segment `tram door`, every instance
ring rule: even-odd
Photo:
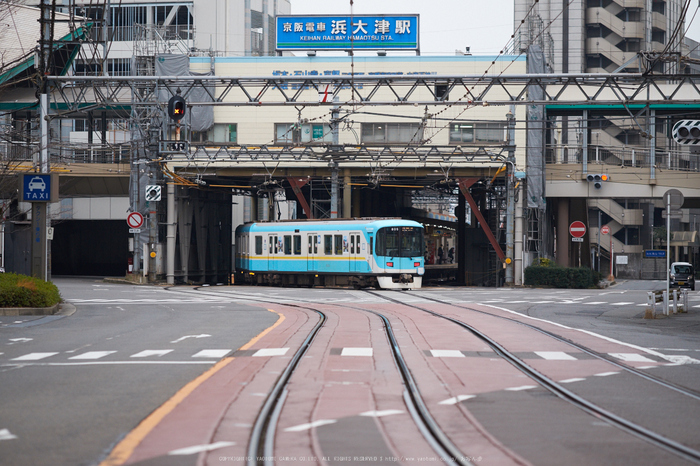
[[[362,265],[362,258],[363,254],[361,250],[360,236],[359,234],[351,233],[350,236],[350,246],[349,250],[350,272],[360,272]]]
[[[317,259],[320,236],[314,233],[312,234],[307,234],[307,249],[308,253],[307,266],[308,271],[318,271]]]
[[[268,235],[268,270],[277,270],[277,255],[279,250],[278,239],[278,235]]]

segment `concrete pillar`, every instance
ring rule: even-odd
[[[352,192],[350,172],[347,168],[344,172],[343,185],[343,197],[342,218],[352,218]]]
[[[558,201],[557,224],[556,255],[556,263],[563,267],[569,267],[569,248],[570,244],[568,228],[569,226],[569,198],[560,198]]]
[[[177,216],[175,194],[176,190],[176,186],[170,182],[167,186],[167,222],[166,245],[166,283],[172,286],[175,282],[174,278],[175,274],[175,248],[176,246]]]

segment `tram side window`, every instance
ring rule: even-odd
[[[335,254],[338,255],[342,255],[343,251],[343,239],[342,235],[335,235]]]
[[[333,239],[332,235],[324,235],[324,254],[327,255],[332,255],[332,249]]]
[[[284,254],[289,255],[292,253],[292,237],[289,235],[285,235],[284,238]]]
[[[355,235],[350,235],[350,252],[351,254],[355,254]]]
[[[293,250],[295,255],[301,255],[301,243],[302,245],[301,236],[299,235],[294,235],[293,238]]]
[[[258,255],[262,255],[263,253],[263,240],[262,236],[255,236],[255,254]]]

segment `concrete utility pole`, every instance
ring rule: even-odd
[[[40,129],[40,145],[38,153],[35,157],[34,166],[41,173],[48,174],[50,169],[48,152],[49,124],[48,113],[49,113],[47,76],[49,75],[52,39],[52,29],[51,19],[52,15],[51,2],[47,0],[42,0],[40,15],[40,25],[41,29],[39,59]],[[49,224],[47,217],[48,213],[48,202],[32,202],[32,224],[31,271],[32,275],[47,281],[49,277],[48,254],[48,244],[47,231]]]
[[[514,285],[514,232],[515,210],[515,188],[514,177],[515,155],[515,117],[514,113],[515,107],[511,105],[511,109],[506,115],[508,123],[508,136],[507,140],[508,154],[506,173],[507,208],[506,217],[506,257],[505,262],[506,266],[505,281],[506,285]]]

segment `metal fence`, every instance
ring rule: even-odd
[[[647,168],[652,165],[651,150],[647,148],[630,148],[626,147],[612,148],[607,146],[589,145],[587,152],[587,163],[643,168]],[[653,166],[669,170],[690,171],[700,171],[700,154],[691,153],[687,150],[662,150],[656,149]],[[579,145],[548,145],[545,150],[546,164],[581,164],[583,160],[584,148]]]

